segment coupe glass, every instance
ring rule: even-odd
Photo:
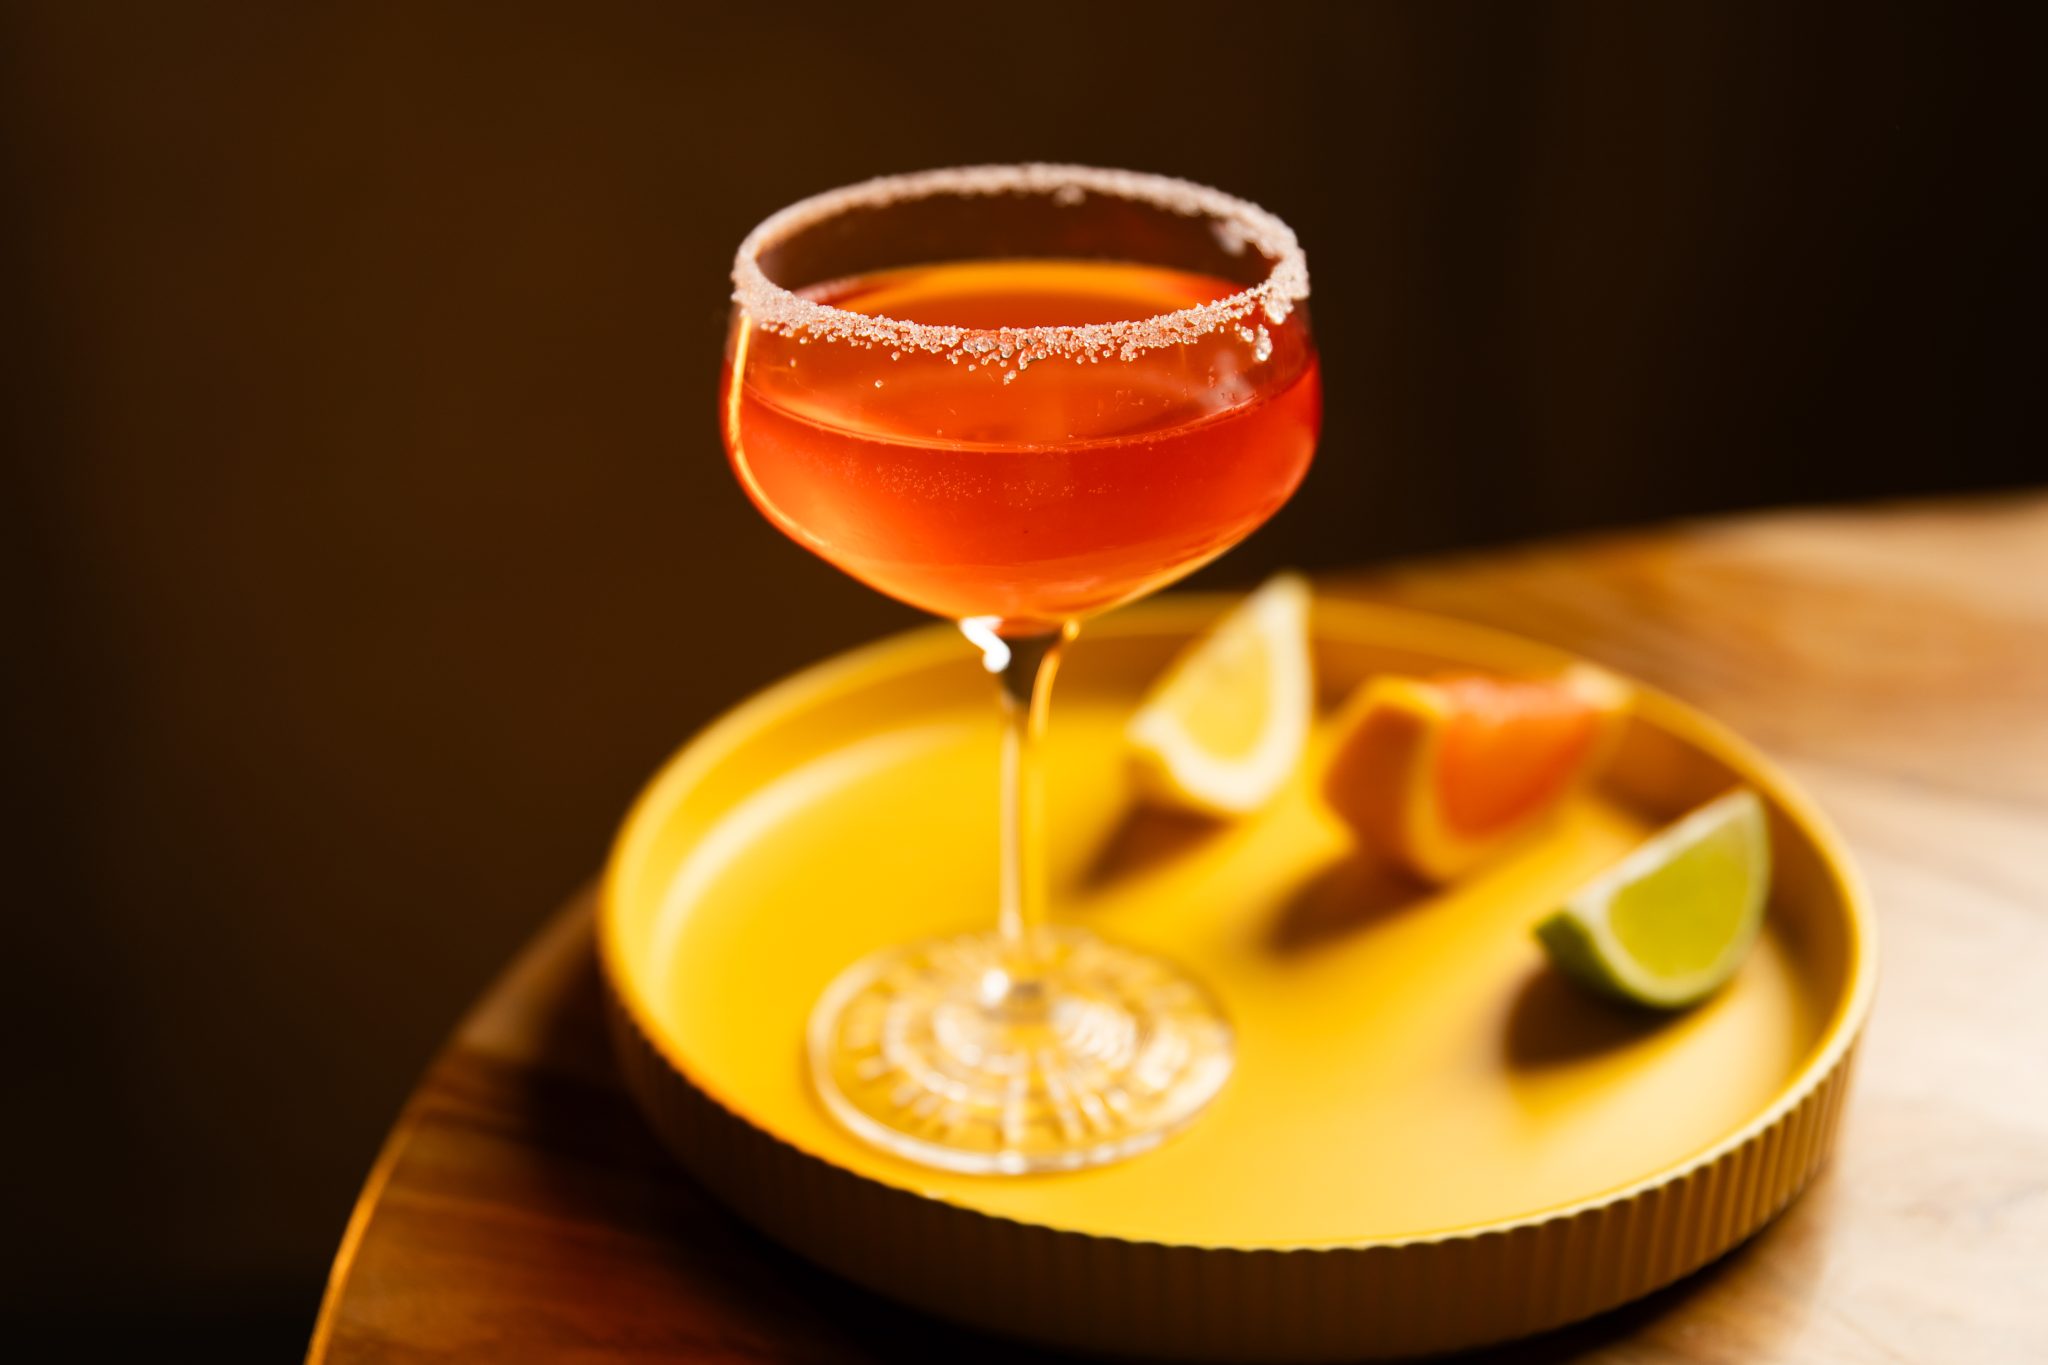
[[[848,968],[816,1005],[808,1038],[813,1081],[829,1112],[860,1138],[912,1160],[953,1171],[1008,1174],[1075,1169],[1136,1155],[1188,1123],[1218,1092],[1232,1068],[1232,1031],[1214,996],[1171,964],[1074,927],[1046,924],[1038,744],[1061,651],[1084,619],[1174,581],[1237,543],[1285,502],[1307,470],[1320,422],[1320,378],[1306,320],[1307,265],[1290,228],[1256,206],[1184,180],[1078,166],[973,167],[878,179],[804,200],[768,218],[741,244],[720,411],[731,464],[756,507],[791,538],[879,591],[957,622],[995,678],[1007,720],[1001,754],[1000,886],[995,929],[892,948]]]

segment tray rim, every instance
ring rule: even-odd
[[[1843,1077],[1874,1001],[1878,969],[1876,922],[1866,884],[1846,845],[1803,787],[1759,749],[1705,712],[1620,670],[1613,670],[1634,689],[1638,710],[1655,725],[1755,775],[1774,805],[1811,840],[1843,906],[1847,928],[1847,985],[1804,1062],[1771,1100],[1733,1131],[1698,1151],[1625,1184],[1516,1215],[1412,1233],[1286,1244],[1164,1240],[1037,1222],[983,1209],[946,1194],[849,1167],[759,1123],[685,1067],[632,989],[617,907],[626,866],[657,812],[669,808],[699,773],[713,767],[767,720],[873,671],[896,670],[968,655],[953,626],[935,622],[901,631],[826,658],[784,677],[713,718],[673,751],[635,797],[612,843],[600,884],[597,914],[598,955],[613,1014],[677,1079],[748,1132],[849,1179],[922,1203],[1021,1230],[1138,1248],[1253,1256],[1367,1252],[1485,1240],[1618,1208],[1662,1188],[1681,1184],[1752,1146]],[[1330,595],[1319,588],[1313,599],[1311,634],[1331,628],[1378,644],[1523,662],[1498,665],[1514,672],[1549,669],[1584,656],[1519,634],[1415,608]],[[1089,636],[1193,634],[1242,598],[1237,592],[1165,593],[1090,623]],[[1807,1183],[1801,1176],[1786,1193],[1786,1202]]]

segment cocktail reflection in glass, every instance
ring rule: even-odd
[[[830,1113],[861,1138],[914,1161],[957,1172],[1015,1174],[1076,1169],[1134,1156],[1187,1124],[1219,1092],[1233,1065],[1231,1026],[1211,995],[1169,963],[1046,919],[1037,748],[1061,651],[1085,619],[1176,580],[1239,542],[1285,502],[1308,469],[1320,423],[1320,377],[1306,317],[1307,266],[1291,229],[1256,206],[1183,180],[1076,166],[973,167],[875,180],[802,201],[764,221],[741,245],[720,410],[730,461],[755,506],[790,537],[877,590],[957,622],[997,679],[1004,712],[998,923],[990,931],[891,948],[847,969],[816,1007],[808,1039],[814,1082]]]

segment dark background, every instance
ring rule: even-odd
[[[301,1352],[326,1265],[381,1134],[437,1041],[534,925],[592,872],[635,784],[708,715],[791,668],[911,619],[776,537],[730,482],[712,420],[731,248],[755,220],[797,196],[875,173],[973,161],[1069,159],[1179,173],[1250,196],[1293,222],[1309,250],[1330,387],[1325,443],[1304,495],[1208,580],[1241,583],[1284,561],[1318,567],[1724,508],[2010,484],[2042,478],[2043,48],[2012,7],[1717,5],[899,5],[405,4],[11,4],[0,10],[0,281],[8,868],[6,1167],[0,1309],[16,1331],[60,1328],[274,1360]]]

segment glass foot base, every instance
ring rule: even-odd
[[[811,1016],[808,1047],[814,1080],[826,1107],[845,1127],[877,1147],[930,1166],[971,1174],[1016,1174],[1071,1170],[1113,1162],[1148,1150],[1191,1121],[1219,1091],[1232,1067],[1232,1032],[1209,993],[1168,963],[1070,927],[1043,930],[1038,941],[1044,968],[1037,989],[1013,990],[1002,966],[1001,940],[994,932],[934,940],[885,951],[856,964],[833,982]]]

